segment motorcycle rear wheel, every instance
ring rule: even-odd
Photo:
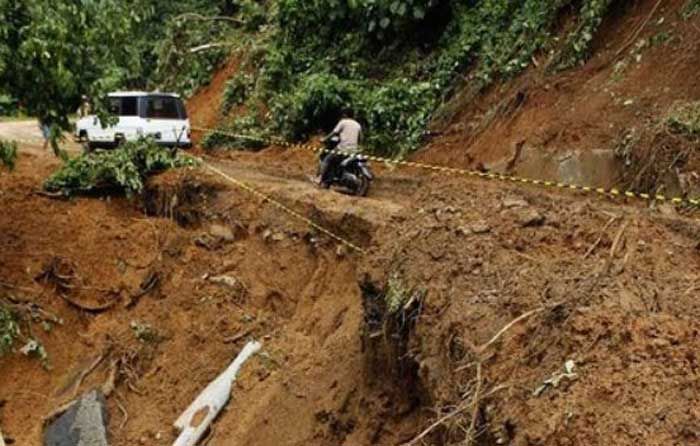
[[[355,195],[357,196],[366,197],[369,191],[370,185],[370,180],[363,175],[358,175],[358,179],[359,183],[355,191]]]

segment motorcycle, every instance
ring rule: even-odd
[[[337,157],[332,162],[325,176],[321,181],[321,187],[328,188],[335,185],[347,190],[351,194],[357,196],[367,196],[372,181],[374,177],[367,163],[367,158],[360,155],[342,155],[331,152],[336,150],[340,141],[339,137],[334,135],[325,141],[325,149],[320,156],[321,163],[328,157]]]

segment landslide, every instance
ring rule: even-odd
[[[389,327],[380,346],[393,360],[412,363],[414,390],[420,390],[423,419],[440,420],[425,438],[425,444],[451,444],[574,445],[694,444],[700,440],[700,415],[697,411],[698,378],[700,255],[698,219],[668,218],[633,209],[609,206],[602,202],[542,196],[531,191],[505,188],[498,191],[449,179],[419,193],[404,218],[377,234],[377,246],[362,264],[360,275],[368,300],[385,299],[380,326]]]
[[[0,175],[0,205],[5,211],[0,218],[0,292],[4,303],[12,303],[23,332],[11,352],[0,358],[0,423],[4,436],[18,444],[40,444],[43,418],[81,392],[115,379],[116,388],[109,399],[111,445],[171,444],[175,437],[170,425],[201,389],[229,363],[249,338],[262,340],[265,352],[250,362],[237,382],[234,399],[212,433],[212,441],[239,441],[244,444],[335,444],[347,437],[379,438],[385,425],[399,424],[404,419],[388,420],[394,403],[363,374],[362,344],[358,335],[362,321],[361,297],[354,272],[355,255],[342,245],[204,171],[175,171],[153,178],[141,200],[115,196],[57,200],[35,193],[59,161],[22,151],[16,171]],[[357,245],[370,245],[375,228],[402,209],[400,204],[358,199],[315,189],[311,184],[248,171],[222,161],[217,167],[291,206]],[[43,362],[18,350],[33,339],[47,352]]]
[[[693,3],[683,0],[660,2],[656,0],[643,0],[631,2],[614,2],[593,40],[590,60],[578,68],[552,73],[547,54],[536,54],[531,67],[512,81],[495,84],[483,94],[475,96],[469,86],[453,97],[430,125],[438,136],[418,152],[417,159],[456,167],[479,168],[545,180],[563,181],[598,187],[628,188],[641,192],[660,192],[673,196],[700,197],[700,164],[697,135],[674,127],[673,123],[680,107],[689,107],[697,115],[700,86],[696,73],[700,62],[700,14],[690,14]]]
[[[101,384],[116,370],[116,390],[109,399],[110,429],[113,445],[172,444],[171,422],[252,336],[263,341],[264,353],[248,363],[236,384],[231,401],[210,435],[213,444],[403,444],[456,407],[460,409],[425,436],[427,444],[450,444],[464,440],[473,420],[479,444],[564,444],[567,437],[571,444],[632,444],[645,435],[660,442],[693,442],[698,429],[695,402],[697,334],[696,317],[700,262],[697,221],[579,196],[543,195],[537,190],[437,176],[415,171],[381,173],[378,193],[366,200],[316,189],[301,179],[307,167],[298,153],[287,160],[274,150],[264,153],[231,155],[231,160],[214,161],[218,167],[370,251],[363,257],[205,171],[174,171],[152,179],[143,201],[114,197],[58,201],[33,193],[58,162],[33,154],[21,154],[16,172],[1,175],[2,294],[38,305],[39,315],[26,314],[22,332],[40,342],[48,353],[46,364],[16,352],[0,358],[0,419],[4,434],[19,444],[39,444],[42,418],[75,394]],[[565,363],[573,360],[575,377],[562,378],[534,394],[546,380],[560,375]],[[532,310],[538,311],[508,329],[486,348],[480,348],[512,320]],[[473,406],[477,363],[482,365],[477,405]],[[63,322],[44,326],[43,312],[56,315]],[[286,166],[285,176],[272,177],[267,169]],[[103,361],[82,380],[82,373],[102,355]]]

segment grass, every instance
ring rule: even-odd
[[[700,101],[695,101],[691,102],[678,102],[673,105],[666,119],[666,123],[671,130],[677,133],[693,137],[700,136]]]
[[[687,4],[683,7],[682,13],[683,17],[687,20],[696,14],[700,13],[700,0],[689,0]]]

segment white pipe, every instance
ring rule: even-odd
[[[204,434],[209,426],[229,400],[232,386],[241,367],[249,358],[261,349],[261,344],[256,341],[250,341],[243,349],[228,368],[206,387],[176,421],[173,425],[181,432],[173,446],[195,446]]]

